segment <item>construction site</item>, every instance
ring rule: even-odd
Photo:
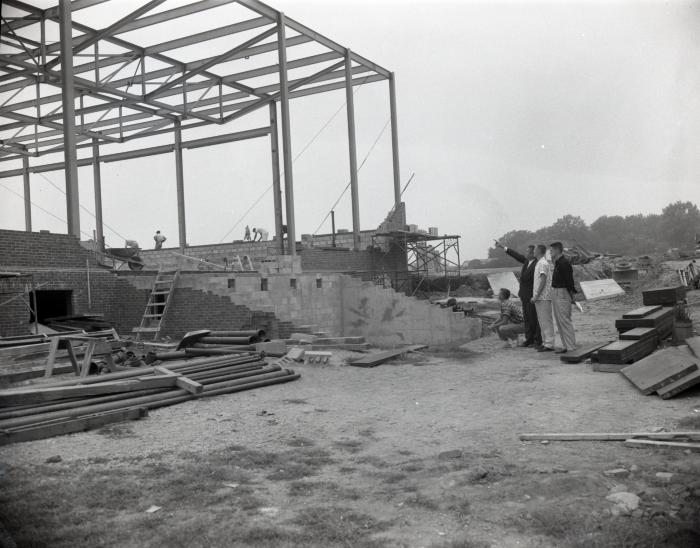
[[[401,173],[401,89],[392,70],[277,9],[257,0],[3,0],[0,33],[0,287],[0,548],[33,547],[578,547],[700,547],[700,267],[700,224],[692,242],[677,236],[679,249],[643,254],[606,251],[600,238],[586,245],[555,224],[539,233],[498,241],[485,260],[468,260],[460,246],[468,237],[446,228],[448,216],[406,196],[414,176]],[[124,206],[137,198],[102,184],[130,162],[167,162],[173,169],[128,182],[136,187],[172,187],[174,233],[158,230],[145,246],[123,228],[140,210]],[[216,163],[245,163],[257,185],[224,238],[201,236],[225,214],[214,207],[195,216],[189,206],[208,193],[208,161],[195,164],[194,148],[218,154]],[[324,139],[323,131],[339,113],[344,120],[342,192],[329,210],[309,196],[295,159]],[[568,311],[577,340],[570,348],[555,306],[551,345],[543,322],[526,314],[538,294],[531,272],[545,262],[552,270],[541,282],[556,292],[559,266],[566,263],[574,279]],[[355,104],[359,87],[382,96],[379,135],[358,136]],[[330,119],[290,116],[290,106],[303,99],[312,110],[329,96],[344,102]],[[156,228],[170,199],[140,205]],[[47,182],[64,197],[50,209],[35,190]],[[261,199],[272,230],[247,226]],[[383,168],[362,172],[383,135]],[[314,233],[307,228],[308,210],[323,219]],[[501,328],[508,320],[518,328],[512,339]],[[297,125],[309,126],[309,140],[298,139]],[[371,195],[371,212],[361,210],[361,196]],[[9,220],[23,213],[23,229]],[[244,180],[226,183],[233,194]]]

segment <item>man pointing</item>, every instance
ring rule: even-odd
[[[537,316],[536,308],[532,301],[535,273],[536,259],[534,255],[534,245],[528,245],[525,256],[515,250],[511,249],[496,241],[495,246],[501,248],[510,256],[519,262],[523,265],[521,271],[519,283],[519,291],[518,296],[521,300],[524,320],[525,332],[525,340],[521,346],[527,347],[534,346],[539,348],[542,344],[542,338]]]

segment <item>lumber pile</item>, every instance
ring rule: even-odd
[[[675,342],[682,342],[683,338],[676,336],[680,326],[689,323],[685,298],[686,292],[684,287],[673,287],[648,290],[643,292],[643,306],[628,312],[614,322],[619,335],[619,339],[599,348],[593,356],[594,365],[593,370],[601,372],[618,372],[627,365],[637,362],[652,354],[658,347],[660,343],[673,334]]]
[[[167,361],[167,367],[161,365],[133,368],[128,370],[0,391],[0,445],[16,442],[33,440],[95,428],[114,422],[139,419],[146,416],[148,410],[196,399],[241,391],[296,380],[300,376],[292,370],[267,363],[259,353],[252,352],[245,355],[237,354],[219,355]]]

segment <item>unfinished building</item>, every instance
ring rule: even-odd
[[[176,336],[205,325],[213,329],[263,328],[273,337],[284,337],[304,326],[320,326],[333,335],[364,336],[374,344],[443,343],[476,338],[481,322],[411,297],[410,275],[448,274],[449,265],[459,265],[458,237],[419,232],[406,222],[406,206],[402,202],[395,84],[393,73],[257,0],[199,0],[169,5],[163,0],[145,1],[114,21],[108,0],[62,0],[57,4],[4,0],[0,49],[0,178],[23,179],[26,231],[0,230],[0,336],[25,334],[46,318],[82,313],[101,314],[121,332],[149,338]],[[187,238],[183,150],[249,139],[269,139],[274,205],[274,237],[269,241],[190,246]],[[345,91],[352,223],[352,232],[297,238],[289,104],[292,99],[336,91]],[[176,174],[178,245],[172,248],[139,252],[105,247],[100,166],[106,162],[126,162],[134,158],[165,154],[173,156]],[[360,227],[353,87],[388,82],[392,152],[394,202],[384,224],[367,231]],[[32,175],[59,170],[65,174],[67,235],[32,231]],[[79,166],[92,166],[95,221],[94,238],[82,241],[78,177]],[[264,109],[269,113],[269,125],[193,139],[187,133],[194,128],[222,127]],[[148,36],[151,29],[175,38],[155,44]],[[198,22],[197,32],[182,35],[184,20]],[[157,146],[143,146],[139,140],[157,136],[166,142]],[[100,30],[85,22],[106,21]],[[241,70],[239,60],[254,61]],[[46,37],[58,33],[56,43]],[[456,260],[446,257],[456,249]]]

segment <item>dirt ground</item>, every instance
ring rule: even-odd
[[[216,547],[239,546],[284,547],[545,547],[700,546],[700,455],[675,450],[626,448],[621,442],[520,442],[519,432],[612,432],[686,429],[700,431],[700,390],[691,390],[671,400],[642,395],[619,374],[592,372],[590,364],[566,365],[553,355],[522,348],[505,349],[493,335],[458,348],[435,348],[370,369],[348,367],[341,362],[351,354],[337,352],[331,365],[298,365],[302,378],[296,382],[154,410],[147,419],[89,432],[0,448],[0,519],[20,547]],[[574,317],[580,343],[615,337],[614,320],[637,303],[629,298],[590,304]],[[605,498],[620,491],[637,494],[640,506],[626,515]],[[700,317],[700,297],[691,296],[695,318]],[[606,475],[605,471],[624,468],[620,475]]]

